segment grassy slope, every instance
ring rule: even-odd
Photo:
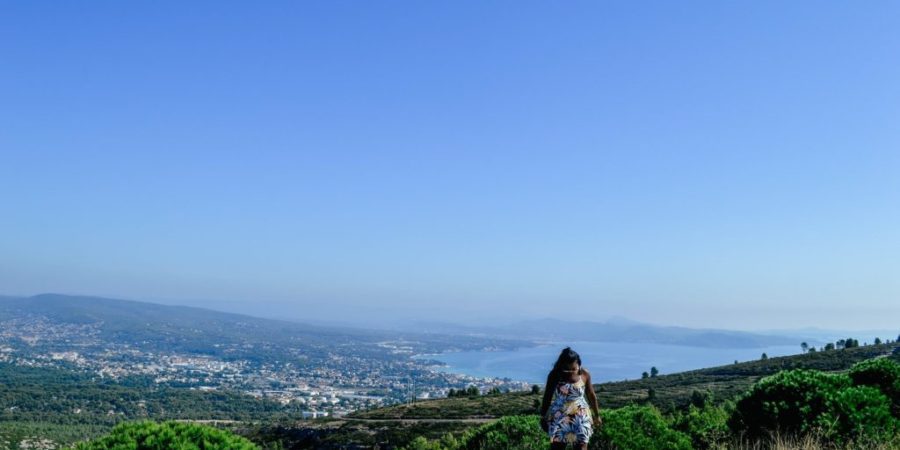
[[[288,448],[301,449],[371,448],[377,443],[388,449],[420,435],[435,439],[447,432],[458,433],[479,423],[465,420],[478,419],[488,420],[506,415],[534,413],[541,396],[528,393],[510,393],[470,398],[436,399],[404,405],[359,412],[349,418],[276,423],[278,414],[266,408],[241,406],[224,416],[231,416],[240,410],[246,414],[228,418],[247,419],[246,412],[252,410],[250,416],[254,421],[263,420],[264,425],[235,424],[236,431],[262,444],[280,441]],[[111,405],[101,400],[119,403],[129,398],[154,398],[154,394],[137,387],[97,386],[91,383],[81,386],[79,376],[60,371],[53,377],[46,377],[45,370],[19,368],[4,373],[8,377],[15,372],[20,379],[13,384],[24,390],[28,385],[36,389],[24,397],[15,389],[0,389],[7,400],[20,405],[21,410],[7,413],[0,424],[0,449],[15,435],[54,435],[64,442],[97,434],[110,421],[118,421],[104,415]],[[827,371],[844,371],[856,362],[891,352],[899,344],[893,343],[851,349],[792,356],[729,365],[643,379],[606,383],[595,385],[603,408],[616,408],[630,403],[647,401],[647,390],[652,387],[657,394],[653,403],[663,409],[685,406],[694,390],[712,392],[718,401],[732,398],[744,392],[759,378],[789,368],[809,368]],[[79,395],[91,397],[90,405],[77,405],[92,413],[76,416],[69,414],[71,407],[57,413],[40,408],[29,413],[25,404],[59,403],[62,398]],[[191,405],[187,410],[197,411],[204,419],[220,415],[211,413],[224,405],[213,399],[201,393],[187,392],[185,398]],[[158,400],[167,404],[167,410],[173,409],[175,398],[164,396]],[[58,417],[25,417],[31,413]],[[68,424],[50,425],[63,417]],[[123,410],[135,410],[120,404]],[[121,395],[134,390],[135,395]]]
[[[785,369],[806,368],[827,371],[848,370],[854,363],[880,355],[888,354],[899,344],[893,343],[824,352],[820,352],[773,358],[659,376],[652,378],[594,384],[602,407],[615,408],[636,402],[646,402],[649,388],[656,390],[656,398],[652,403],[664,410],[687,405],[694,390],[712,392],[715,399],[722,400],[733,398],[744,392],[761,377],[773,374]],[[437,399],[417,402],[411,405],[401,405],[359,412],[351,416],[355,418],[378,419],[455,418],[493,417],[534,412],[534,400],[540,401],[541,396],[522,392],[472,398]]]
[[[518,414],[534,414],[542,395],[526,393],[510,393],[470,398],[435,399],[409,404],[358,412],[347,418],[312,421],[278,429],[243,431],[267,439],[284,438],[286,443],[300,443],[290,436],[304,435],[303,443],[292,448],[369,448],[377,443],[403,444],[414,436],[421,435],[434,439],[446,432],[457,432],[476,425],[463,419],[486,419]],[[606,383],[595,385],[602,408],[616,408],[632,403],[643,403],[648,401],[648,389],[653,388],[657,394],[652,403],[664,410],[687,406],[693,391],[709,391],[717,401],[736,398],[759,379],[785,369],[804,368],[835,372],[849,369],[856,362],[890,353],[899,344],[893,343],[839,350],[781,357],[709,368],[644,379]],[[458,421],[429,422],[430,419],[458,419]],[[342,447],[338,446],[331,447],[331,443],[341,443]],[[380,448],[393,448],[390,444]]]

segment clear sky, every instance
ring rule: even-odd
[[[897,327],[900,310],[900,3],[894,2],[753,1],[749,2],[404,2],[396,1],[248,2],[21,2],[0,5],[0,293],[12,295],[59,292],[166,301],[218,300],[264,314],[353,321],[389,316],[479,320],[550,316],[583,320],[618,315],[658,323],[747,329],[812,326],[854,328]]]

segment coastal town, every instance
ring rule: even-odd
[[[0,321],[0,363],[37,367],[56,367],[79,371],[102,379],[121,380],[146,379],[157,385],[204,391],[228,390],[275,401],[287,406],[300,406],[303,418],[340,417],[359,410],[447,396],[451,389],[462,390],[475,386],[481,393],[529,390],[531,384],[506,378],[473,377],[441,370],[441,362],[422,357],[414,342],[402,340],[385,340],[368,347],[367,351],[348,355],[334,350],[317,349],[318,359],[314,361],[300,357],[266,360],[221,357],[205,354],[166,351],[158,346],[143,346],[132,343],[111,341],[103,337],[102,324],[94,323],[77,324],[54,321],[40,316],[25,316]],[[303,350],[291,349],[293,354]]]

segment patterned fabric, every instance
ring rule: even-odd
[[[555,396],[549,410],[549,433],[551,442],[576,443],[587,443],[592,435],[592,417],[588,403],[585,397],[585,382],[580,378],[576,383],[559,382],[556,389]]]

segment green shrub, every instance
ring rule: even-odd
[[[796,370],[783,371],[759,381],[737,402],[736,408],[728,422],[735,434],[742,434],[751,439],[767,438],[773,434],[802,434],[813,430],[819,426],[818,418],[830,411],[829,400],[836,396],[839,391],[850,386],[850,379],[846,376],[829,374],[813,370],[796,369]]]
[[[859,386],[871,386],[877,388],[889,398],[892,404],[892,412],[895,417],[900,417],[900,364],[888,358],[879,358],[860,362],[854,365],[848,373],[854,385]]]
[[[673,428],[689,436],[693,447],[699,449],[706,449],[715,448],[729,439],[730,433],[727,421],[731,414],[724,408],[707,404],[703,407],[689,406],[688,412],[678,412],[673,415]]]
[[[459,448],[461,444],[455,436],[451,433],[445,433],[441,438],[439,443],[441,447],[439,450],[447,449],[452,450]]]
[[[735,433],[751,439],[766,439],[773,435],[801,435],[812,433],[838,443],[878,440],[887,436],[892,436],[897,430],[897,418],[891,414],[891,401],[880,388],[885,385],[893,387],[892,378],[895,374],[892,362],[868,361],[855,365],[849,376],[830,374],[809,370],[784,371],[760,381],[738,402],[729,423]]]
[[[651,406],[641,406],[634,405],[612,410],[602,411],[603,424],[590,445],[590,449],[641,450],[648,449],[671,450],[688,450],[692,448],[690,438],[683,433],[672,429],[656,408]]]
[[[886,396],[876,388],[869,386],[856,386],[840,390],[835,397],[830,400],[830,411],[819,418],[825,437],[837,442],[845,442],[849,440],[871,440],[878,441],[893,436],[897,428],[897,421],[892,415],[890,409],[890,402]]]
[[[446,447],[442,446],[440,442],[434,441],[429,441],[424,437],[418,436],[406,446],[400,450],[441,450],[452,449],[452,447]]]
[[[546,450],[549,446],[549,436],[541,429],[538,416],[534,415],[520,416],[507,416],[469,431],[464,434],[459,445],[459,449],[476,450]]]
[[[166,450],[170,449],[191,450],[258,450],[257,446],[250,441],[226,431],[207,426],[189,423],[169,422],[158,423],[150,421],[122,423],[114,427],[108,435],[89,442],[77,443],[74,450]]]

